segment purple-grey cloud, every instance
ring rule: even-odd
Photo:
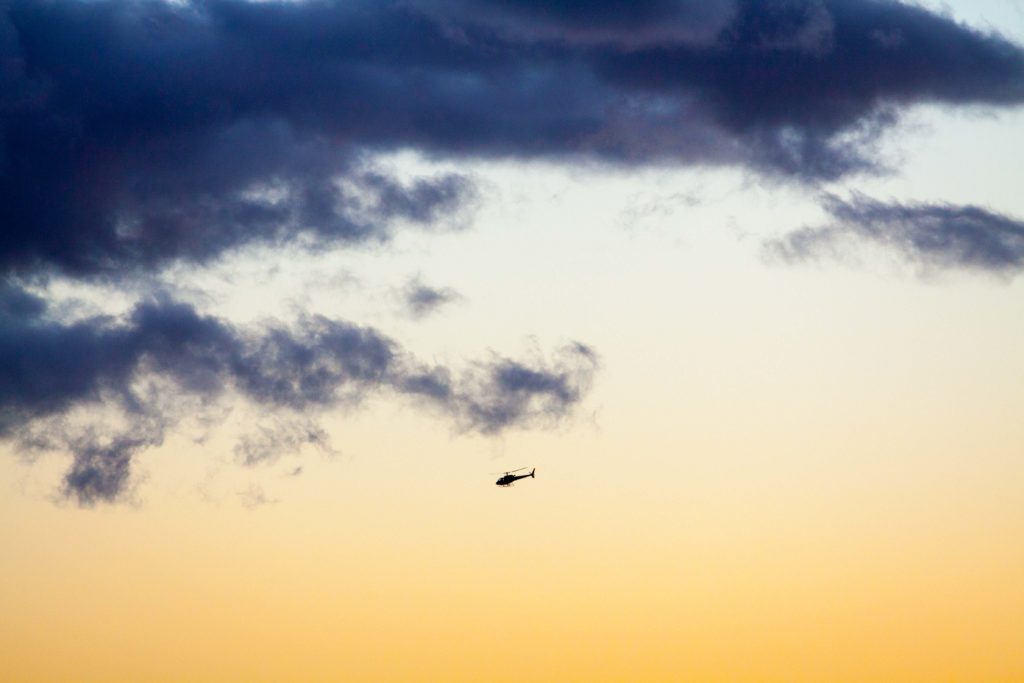
[[[308,238],[323,245],[386,239],[388,218],[427,222],[459,207],[472,192],[469,179],[452,174],[408,186],[363,167],[362,159],[376,152],[408,148],[446,157],[593,158],[618,163],[733,164],[812,182],[878,167],[869,142],[913,104],[1013,106],[1024,100],[1024,53],[1018,45],[915,5],[887,0],[742,0],[705,3],[665,0],[593,3],[459,0],[261,2],[210,0],[171,4],[160,0],[9,0],[0,7],[0,241],[0,270],[25,274],[52,267],[74,275],[112,274],[178,260],[206,262],[241,244]]]
[[[770,254],[790,262],[840,255],[844,250],[863,242],[881,245],[926,270],[963,269],[1012,276],[1024,271],[1024,222],[977,206],[961,206],[943,203],[916,203],[882,202],[856,193],[849,201],[829,194],[823,200],[831,220],[823,226],[802,228],[765,244]]]
[[[598,362],[592,351],[577,343],[563,352],[558,363],[516,361],[498,356],[458,375],[447,367],[425,365],[377,330],[313,315],[292,326],[242,328],[165,297],[140,303],[124,318],[98,317],[67,324],[49,320],[28,294],[7,286],[0,294],[0,301],[16,301],[0,314],[0,438],[12,439],[24,450],[62,449],[73,453],[73,465],[64,478],[64,494],[84,505],[120,500],[131,480],[133,458],[143,449],[162,444],[166,434],[182,417],[175,408],[177,397],[191,397],[208,402],[238,395],[269,414],[301,412],[308,417],[286,429],[274,428],[240,440],[236,453],[248,466],[271,461],[280,453],[294,451],[307,443],[330,450],[327,434],[315,423],[314,416],[329,409],[360,404],[368,396],[384,393],[402,396],[449,417],[459,429],[493,435],[509,428],[554,422],[568,415],[582,397]],[[73,428],[65,419],[81,408],[117,412],[121,426]]]
[[[461,298],[458,292],[450,288],[440,288],[431,286],[424,283],[418,278],[414,278],[406,284],[401,293],[404,306],[409,315],[417,319],[423,318],[435,312],[440,308]]]

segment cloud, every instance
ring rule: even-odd
[[[280,502],[278,499],[269,497],[261,486],[254,483],[250,483],[249,487],[245,490],[238,492],[243,507],[252,510],[262,507]]]
[[[732,0],[636,0],[630,3],[619,0],[593,0],[583,3],[567,0],[501,0],[489,2],[478,0],[412,0],[416,7],[446,23],[454,29],[461,25],[489,27],[510,38],[540,42],[561,42],[573,45],[611,45],[629,48],[647,45],[681,43],[707,44],[727,25],[736,10]]]
[[[426,317],[445,305],[461,299],[459,293],[450,288],[437,288],[426,285],[418,278],[414,278],[407,283],[402,292],[403,303],[408,314],[412,317],[418,319]]]
[[[65,497],[74,497],[81,505],[91,505],[101,500],[110,501],[122,495],[127,489],[131,472],[131,460],[135,453],[146,445],[150,445],[145,438],[133,438],[121,436],[106,444],[80,443],[73,446],[75,457],[71,468],[65,475],[62,492]]]
[[[1024,271],[1024,222],[977,206],[960,206],[943,203],[886,203],[856,193],[848,201],[829,194],[822,201],[832,220],[825,226],[800,229],[765,245],[770,254],[791,262],[830,256],[839,256],[865,242],[884,246],[926,270],[963,269],[1012,276]]]
[[[879,168],[870,143],[913,104],[1011,106],[1024,100],[1024,53],[1019,46],[921,7],[887,0],[782,0],[597,2],[586,4],[526,0],[389,2],[310,0],[302,2],[116,0],[77,1],[10,0],[0,13],[0,271],[32,274],[48,267],[77,276],[116,275],[128,268],[153,268],[174,260],[205,263],[242,244],[294,242],[335,245],[387,239],[395,219],[426,225],[472,202],[472,181],[455,173],[404,185],[365,164],[374,153],[402,149],[453,158],[593,158],[615,163],[730,164],[811,182]]]
[[[45,300],[9,283],[0,282],[0,316],[14,318],[19,318],[37,316],[43,313],[47,306]]]
[[[273,462],[283,455],[299,453],[304,445],[312,446],[328,454],[337,454],[331,445],[330,438],[326,431],[314,421],[309,419],[286,420],[277,418],[270,424],[260,424],[251,432],[242,436],[234,448],[235,457],[245,466],[253,466]],[[301,473],[300,466],[295,474]]]
[[[132,467],[137,453],[162,443],[168,431],[199,407],[221,400],[242,400],[258,407],[266,422],[238,442],[235,455],[248,466],[266,463],[309,444],[332,453],[328,436],[315,419],[329,410],[360,405],[369,396],[384,393],[402,396],[449,418],[459,429],[493,435],[509,428],[553,424],[567,416],[582,399],[598,363],[592,351],[578,343],[564,350],[553,365],[539,358],[525,363],[497,356],[460,374],[447,367],[425,365],[377,330],[319,316],[305,316],[293,324],[242,328],[215,316],[201,314],[190,305],[161,296],[139,304],[123,318],[97,317],[67,324],[47,319],[29,294],[7,287],[0,300],[16,302],[0,321],[0,437],[12,440],[24,451],[60,450],[73,453],[73,465],[64,477],[63,494],[84,505],[121,500],[132,480]]]
[[[557,362],[551,366],[540,363],[528,364],[506,358],[499,357],[479,366],[476,373],[471,375],[465,383],[466,387],[455,394],[449,405],[455,406],[455,413],[465,429],[491,434],[500,432],[514,425],[556,421],[567,414],[581,399],[590,386],[594,373],[599,365],[597,354],[589,346],[576,342],[562,349]]]

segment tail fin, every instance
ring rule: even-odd
[[[531,471],[530,476],[531,478],[535,478],[535,469],[534,467]]]

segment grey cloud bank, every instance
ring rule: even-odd
[[[173,259],[205,262],[240,244],[310,237],[327,244],[382,238],[381,220],[399,215],[425,223],[465,200],[468,180],[452,175],[405,188],[383,175],[362,172],[358,161],[368,153],[406,148],[444,157],[592,158],[619,163],[729,164],[808,181],[832,179],[879,165],[864,145],[914,103],[1016,105],[1024,99],[1024,51],[1002,37],[970,28],[924,8],[887,0],[780,0],[701,3],[663,0],[579,3],[524,0],[247,2],[243,0],[209,0],[171,4],[155,0],[6,0],[0,11],[0,269],[23,274],[51,268],[79,276],[159,265]]]

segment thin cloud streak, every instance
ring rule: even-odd
[[[1011,277],[1024,271],[1024,222],[977,206],[961,206],[943,203],[886,203],[856,193],[848,201],[830,194],[822,201],[832,221],[824,226],[804,228],[764,244],[768,253],[787,262],[796,262],[827,257],[839,257],[865,243],[880,245],[925,270],[960,269]]]

